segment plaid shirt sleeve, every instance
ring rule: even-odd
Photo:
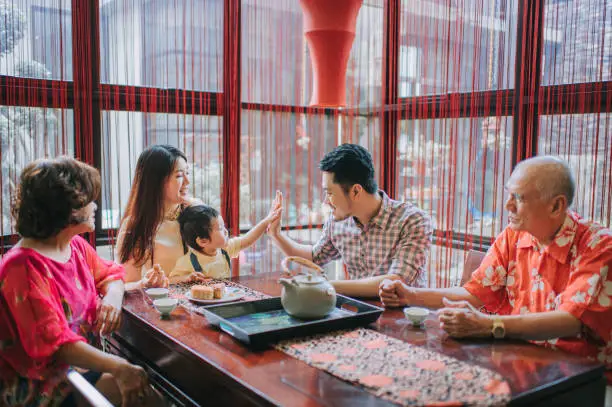
[[[407,219],[400,232],[399,249],[389,268],[389,274],[394,274],[399,275],[406,284],[413,285],[419,281],[421,276],[426,272],[425,269],[431,244],[432,228],[431,221],[428,215],[420,211],[413,214]]]
[[[318,241],[313,247],[312,252],[312,258],[314,263],[320,266],[322,266],[334,260],[341,258],[341,256],[338,250],[333,244],[331,236],[333,219],[331,215],[323,226],[321,238]]]

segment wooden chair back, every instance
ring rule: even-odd
[[[465,263],[460,284],[462,286],[469,281],[473,272],[476,271],[486,254],[487,253],[482,251],[476,250],[469,250]]]

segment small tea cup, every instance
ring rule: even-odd
[[[176,308],[178,304],[178,300],[175,298],[163,298],[159,299],[153,300],[153,304],[157,310],[161,313],[162,317],[168,317],[172,311]]]
[[[425,320],[429,314],[429,310],[425,308],[415,307],[406,307],[403,311],[406,318],[412,322],[413,326],[420,326]]]
[[[153,300],[161,299],[164,298],[168,297],[170,291],[166,288],[150,288],[145,290],[145,293]]]

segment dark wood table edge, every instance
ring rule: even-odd
[[[204,363],[218,372],[224,386],[239,391],[258,405],[265,406],[281,406],[278,402],[272,399],[258,389],[252,387],[247,383],[200,353],[157,327],[150,324],[144,319],[131,311],[123,309],[123,317],[128,318],[145,329],[151,329],[150,333],[167,346],[172,351],[180,354],[184,357]],[[169,380],[165,379],[163,374],[156,369],[151,361],[146,359],[146,356],[138,352],[137,359],[144,361],[148,369],[152,370],[154,374],[162,377],[167,382],[171,383]],[[113,335],[113,339],[121,341],[123,346],[134,347],[122,338]],[[178,388],[187,398],[191,399],[179,386]],[[198,314],[206,324],[206,318],[200,314]],[[173,388],[181,385],[172,383]],[[200,404],[191,401],[196,405]],[[244,394],[245,390],[248,394]]]
[[[234,374],[195,349],[182,342],[179,337],[172,336],[150,322],[133,311],[123,308],[123,314],[125,319],[152,335],[171,351],[179,354],[183,357],[194,362],[205,364],[211,370],[215,371],[221,385],[229,389],[233,389],[240,392],[251,402],[255,405],[272,406],[282,405],[282,401],[271,397]],[[513,393],[509,406],[526,406],[555,405],[550,403],[549,399],[557,399],[563,395],[573,393],[587,395],[594,390],[597,396],[602,393],[605,397],[606,380],[604,375],[605,367],[599,364],[586,371],[574,376],[558,379],[520,393]],[[181,384],[165,377],[163,369],[157,369],[155,364],[134,346],[123,338],[113,335],[125,348],[129,348],[137,359],[143,362],[150,371],[154,372],[153,376],[159,376],[159,380],[170,387],[176,389],[189,404],[198,405],[186,392],[181,390]],[[204,315],[183,308],[183,312],[203,318],[202,322],[207,328],[221,332],[209,324]],[[295,388],[293,390],[319,404],[320,400],[315,395],[308,395],[299,389]],[[257,276],[244,276],[241,281],[258,280]],[[581,404],[575,404],[586,406],[590,400],[583,399]],[[369,303],[373,299],[361,300]],[[259,349],[256,353],[263,351]]]
[[[568,378],[559,379],[541,386],[535,387],[529,390],[514,396],[509,405],[513,407],[516,406],[532,406],[541,405],[541,402],[546,400],[551,397],[557,397],[563,394],[584,386],[591,386],[600,384],[605,394],[606,380],[604,373],[605,371],[605,366],[601,365],[591,370],[582,373]],[[563,389],[560,389],[561,385]]]

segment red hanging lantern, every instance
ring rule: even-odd
[[[314,80],[310,106],[335,107],[346,106],[346,72],[348,60],[355,36],[357,16],[363,0],[300,0],[304,18],[304,32],[311,55]]]

